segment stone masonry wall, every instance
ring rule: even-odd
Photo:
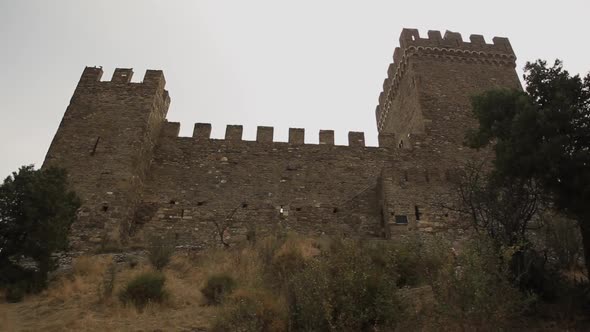
[[[289,142],[273,142],[273,127],[258,127],[256,141],[242,141],[242,126],[228,125],[224,139],[210,139],[211,125],[197,123],[192,137],[178,137],[179,124],[165,121],[169,100],[162,71],[147,71],[142,83],[130,83],[131,69],[117,69],[110,82],[101,82],[102,69],[86,67],[47,155],[44,167],[55,165],[67,168],[73,187],[84,200],[70,238],[75,249],[89,250],[106,243],[142,245],[152,236],[169,235],[177,246],[201,248],[212,246],[244,240],[250,234],[262,234],[279,230],[312,235],[337,234],[354,237],[389,238],[414,230],[433,232],[452,230],[459,217],[446,208],[457,203],[453,185],[465,164],[471,161],[489,160],[489,152],[476,152],[463,146],[464,131],[477,124],[471,113],[470,96],[494,87],[521,88],[515,70],[515,57],[507,38],[493,38],[493,44],[487,44],[482,36],[474,35],[466,43],[458,33],[429,31],[428,38],[421,38],[416,30],[404,28],[380,96],[376,114],[380,147],[365,147],[364,133],[350,132],[348,146],[334,146],[334,131],[322,130],[319,134],[319,144],[304,144],[305,129],[293,128],[289,129]]]
[[[91,245],[105,244],[107,242],[119,243],[124,240],[141,193],[145,177],[149,169],[153,151],[170,102],[168,94],[164,89],[165,81],[161,71],[147,71],[142,83],[130,83],[133,72],[129,69],[116,69],[110,82],[101,82],[102,68],[87,67],[84,71],[47,154],[43,167],[55,165],[68,169],[70,183],[82,200],[82,207],[79,212],[77,221],[72,228],[71,242],[74,248],[81,248]]]
[[[448,199],[448,171],[432,165],[416,167],[416,158],[420,158],[420,150],[394,152],[388,148],[365,147],[362,133],[351,133],[349,146],[335,146],[331,144],[303,144],[303,130],[291,130],[290,143],[272,142],[272,127],[258,127],[257,141],[241,141],[241,126],[228,126],[225,140],[209,139],[210,124],[197,124],[193,137],[178,137],[178,123],[167,123],[161,137],[143,195],[143,201],[134,220],[135,226],[132,242],[143,243],[151,236],[165,234],[175,239],[177,245],[201,248],[219,244],[218,225],[228,225],[223,237],[229,242],[243,241],[251,230],[261,234],[279,230],[314,235],[340,235],[356,237],[390,237],[417,228],[427,231],[447,227],[444,223],[452,217],[440,205],[442,199]],[[407,224],[396,220],[396,216],[406,216]],[[232,220],[226,223],[226,218],[231,215]]]
[[[335,146],[331,144],[303,144],[303,130],[291,130],[290,143],[272,142],[272,127],[258,127],[258,142],[241,140],[241,126],[228,126],[225,140],[208,139],[210,127],[201,124],[196,126],[205,129],[206,133],[195,132],[194,137],[176,137],[175,123],[168,123],[156,152],[143,197],[143,204],[151,209],[151,214],[141,216],[136,219],[138,232],[134,240],[138,241],[152,234],[172,233],[180,245],[191,245],[202,246],[217,241],[215,222],[221,223],[236,209],[227,236],[231,239],[243,239],[246,233],[253,229],[262,234],[278,228],[314,235],[339,233],[349,235],[381,236],[382,232],[376,190],[377,181],[381,170],[391,157],[389,150],[365,146],[362,134],[351,134],[350,146]]]

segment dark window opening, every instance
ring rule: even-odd
[[[243,208],[247,208],[248,206],[248,204],[246,203],[244,203],[240,206]]]
[[[299,211],[301,211],[301,209],[302,208],[298,207],[294,210]]]
[[[415,207],[415,216],[417,221],[421,219],[421,217],[422,213],[420,211],[418,206],[416,204]]]
[[[333,213],[338,213],[338,208],[334,208],[333,211]]]
[[[181,209],[181,219],[185,217],[184,216],[185,210],[183,209]]]
[[[105,212],[107,212],[109,208],[109,206],[107,205],[103,205],[102,207],[102,211]]]
[[[401,140],[398,145],[398,149],[399,147],[400,149],[404,147],[404,142],[405,141]]]
[[[101,137],[99,135],[96,140],[90,155],[92,156],[95,155],[98,145],[100,141]]]
[[[205,201],[198,201],[197,204],[197,206],[201,206],[205,204],[207,202]]]
[[[170,200],[169,203],[169,204],[173,205],[176,204],[176,201],[174,200]]]
[[[395,223],[398,224],[408,224],[408,219],[406,215],[396,215],[395,218]]]
[[[445,213],[444,216],[447,217],[448,217],[448,213]]]

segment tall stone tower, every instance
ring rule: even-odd
[[[394,52],[394,62],[390,65],[376,111],[377,124],[381,146],[387,145],[407,149],[421,148],[425,156],[435,157],[437,165],[443,163],[451,166],[459,160],[464,160],[470,152],[463,145],[465,130],[477,125],[471,111],[470,96],[497,87],[522,89],[514,66],[516,57],[507,38],[494,37],[492,44],[487,44],[482,35],[470,35],[470,42],[465,42],[459,33],[447,31],[442,38],[440,31],[428,31],[428,38],[421,38],[417,29],[403,29],[399,39],[400,45]]]
[[[466,131],[477,126],[477,121],[472,112],[470,97],[493,88],[507,88],[522,89],[514,66],[516,58],[508,39],[495,37],[489,45],[481,35],[470,35],[470,42],[464,42],[460,34],[447,31],[443,37],[439,31],[428,31],[428,38],[421,38],[416,29],[403,29],[399,39],[400,46],[395,49],[393,62],[388,69],[388,76],[385,80],[376,111],[380,147],[389,149],[395,157],[395,162],[384,168],[380,180],[380,196],[385,233],[392,235],[404,229],[396,219],[407,219],[409,224],[426,229],[443,228],[461,218],[441,207],[456,204],[451,184],[467,163],[489,161],[489,152],[470,149],[463,144]]]
[[[142,83],[130,83],[133,73],[131,69],[116,69],[110,82],[100,80],[103,73],[102,68],[86,67],[77,86],[46,156],[44,166],[57,165],[68,170],[70,182],[83,201],[77,220],[72,227],[71,242],[74,248],[84,246],[89,243],[102,244],[124,240],[130,218],[135,210],[152,157],[153,151],[169,106],[168,92],[164,89],[165,81],[162,71],[148,70]]]

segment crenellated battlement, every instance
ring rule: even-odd
[[[142,81],[138,83],[131,81],[134,73],[132,68],[116,68],[113,73],[110,81],[102,81],[101,79],[104,73],[102,67],[85,67],[79,81],[79,86],[87,86],[99,84],[103,85],[114,84],[120,85],[125,84],[137,86],[137,85],[150,86],[154,86],[163,89],[166,83],[163,72],[162,70],[146,70]]]
[[[440,31],[428,30],[428,38],[422,38],[417,29],[402,29],[399,40],[401,50],[422,47],[423,49],[428,48],[453,49],[466,51],[470,51],[492,53],[510,55],[515,56],[508,39],[501,37],[494,37],[491,44],[487,44],[483,36],[475,34],[470,35],[468,42],[463,40],[462,35],[456,32],[446,31],[443,37]]]
[[[305,129],[301,128],[289,128],[288,142],[274,141],[274,127],[266,126],[257,126],[256,141],[249,141],[247,142],[268,143],[285,143],[293,145],[335,145],[334,140],[334,130],[319,130],[319,144],[313,144],[305,143]],[[217,140],[210,137],[212,128],[210,123],[196,123],[194,126],[192,137],[198,141]],[[236,142],[247,141],[243,139],[243,125],[227,125],[224,137],[224,140],[228,142]],[[364,132],[350,131],[348,134],[348,146],[353,147],[365,147],[365,137]],[[180,122],[165,122],[163,129],[162,135],[169,138],[179,137],[180,127]]]
[[[399,90],[400,83],[406,72],[409,59],[414,57],[431,59],[435,60],[490,65],[515,67],[516,56],[507,37],[493,37],[491,45],[487,43],[482,35],[471,34],[468,41],[464,41],[460,33],[448,31],[442,36],[441,31],[429,30],[427,38],[422,38],[417,29],[402,29],[399,40],[400,47],[396,47],[393,56],[393,62],[389,65],[386,78],[383,83],[383,89],[379,96],[379,102],[376,109],[376,117],[378,129],[381,132],[389,112],[389,108],[392,100]]]

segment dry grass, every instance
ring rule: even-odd
[[[255,245],[245,244],[228,249],[213,249],[197,254],[177,253],[163,270],[166,279],[165,288],[168,296],[164,302],[148,304],[141,312],[132,306],[126,306],[119,301],[118,294],[130,280],[140,274],[153,269],[147,261],[132,267],[128,264],[117,264],[112,295],[105,297],[101,288],[113,265],[112,256],[104,255],[78,258],[73,264],[71,273],[51,282],[47,290],[40,294],[26,296],[23,302],[14,304],[3,303],[0,296],[0,331],[188,331],[209,330],[222,324],[221,330],[235,330],[236,327],[257,330],[263,325],[267,331],[285,331],[289,318],[289,309],[284,292],[270,281],[269,277],[277,279],[276,270],[277,266],[293,270],[299,261],[290,259],[300,256],[305,262],[331,247],[329,240],[319,240],[290,235],[282,238],[271,236],[260,239]],[[211,275],[226,274],[236,279],[236,289],[221,306],[207,306],[200,291]],[[423,316],[422,311],[432,312],[432,292],[426,288],[399,291],[401,296],[416,317]],[[441,328],[440,321],[428,319],[423,322],[425,330],[437,330]],[[406,329],[402,324],[402,330],[413,330],[418,325],[410,324]],[[244,315],[255,318],[248,321],[243,319]]]
[[[127,331],[131,330],[151,331],[159,329],[166,331],[208,329],[217,315],[222,314],[224,307],[207,307],[200,290],[212,274],[227,273],[238,281],[238,294],[253,293],[259,294],[265,287],[262,272],[266,263],[263,256],[269,254],[270,258],[295,249],[307,258],[315,256],[319,253],[318,245],[314,240],[290,236],[285,239],[270,237],[263,239],[254,246],[246,245],[229,250],[215,249],[193,256],[183,253],[177,253],[163,272],[166,277],[165,289],[169,295],[168,299],[160,304],[149,304],[141,313],[133,307],[123,305],[118,299],[118,294],[128,281],[137,275],[152,269],[147,262],[132,268],[124,264],[118,265],[114,283],[114,289],[111,297],[101,297],[101,286],[109,268],[112,263],[112,256],[108,255],[81,257],[73,262],[71,273],[52,282],[42,294],[27,296],[22,303],[11,304],[0,302],[0,331]],[[276,298],[281,307],[286,305]]]
[[[0,303],[0,331],[122,331],[137,330],[150,331],[158,329],[165,330],[186,330],[209,327],[211,317],[215,316],[215,309],[200,306],[201,296],[197,285],[202,283],[202,274],[198,272],[195,264],[180,254],[175,257],[169,268],[165,269],[166,281],[166,289],[171,296],[165,303],[148,305],[142,312],[138,312],[134,307],[121,304],[118,300],[117,295],[124,285],[135,276],[150,269],[149,265],[140,265],[132,269],[128,267],[120,267],[116,275],[113,296],[102,300],[99,295],[100,284],[111,260],[111,256],[81,257],[74,262],[72,274],[51,283],[47,290],[38,295],[26,297],[23,302],[15,304]]]

